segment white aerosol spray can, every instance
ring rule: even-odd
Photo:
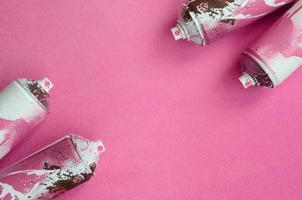
[[[49,95],[49,92],[54,85],[47,79],[49,78],[45,78],[38,81],[27,79],[19,79],[14,81],[1,91],[0,92],[0,159],[3,157],[17,144],[35,127],[45,118],[48,112],[48,106],[47,99]]]

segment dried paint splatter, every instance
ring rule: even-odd
[[[51,184],[51,186],[48,186],[47,189],[48,189],[50,193],[56,193],[60,191],[67,191],[72,189],[89,180],[93,175],[94,169],[95,171],[96,164],[94,164],[90,167],[91,173],[87,173],[75,174],[72,172],[68,170],[61,170],[62,168],[59,166],[47,163],[48,162],[45,162],[43,168],[43,169],[48,170],[58,170],[60,171],[57,171],[56,175],[58,179]]]
[[[188,2],[184,10],[184,17],[182,17],[186,20],[189,20],[191,17],[189,13],[192,12],[194,12],[196,14],[201,14],[201,12],[203,12],[208,13],[210,17],[216,18],[218,17],[221,22],[226,23],[233,25],[235,24],[236,20],[234,19],[226,19],[225,16],[223,9],[227,8],[227,7],[230,3],[234,3],[235,0],[194,0]]]

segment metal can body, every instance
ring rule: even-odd
[[[249,57],[255,61],[265,72],[271,80],[274,87],[280,84],[292,74],[296,70],[302,65],[302,1],[299,1],[272,26],[266,33],[252,44],[244,53],[244,55]]]
[[[192,0],[183,5],[179,18],[177,28],[171,29],[175,37],[175,31],[183,36],[182,39],[186,39],[202,45],[207,45],[230,32],[252,23],[255,21],[272,12],[284,5],[293,1],[294,0]]]
[[[30,130],[36,126],[46,117],[47,113],[47,109],[33,96],[27,91],[23,87],[18,81],[14,81],[0,92],[0,159],[8,153],[11,149],[14,146],[21,141]]]
[[[5,169],[0,172],[0,199],[7,200],[22,200],[29,199],[33,200],[38,199],[43,200],[52,199],[69,190],[89,180],[94,175],[94,171],[98,161],[99,153],[105,149],[100,141],[94,142],[85,139],[74,135],[70,135],[62,138],[28,157]]]

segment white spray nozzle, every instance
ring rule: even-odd
[[[251,86],[257,85],[256,84],[256,83],[252,76],[250,74],[243,72],[242,76],[240,77],[239,78],[240,81],[245,89]]]
[[[53,87],[54,86],[50,80],[46,77],[41,80],[37,81],[42,88],[48,93],[49,93],[49,92]]]
[[[181,29],[180,30],[179,26],[176,26],[172,28],[171,27],[171,31],[173,35],[175,40],[177,40],[184,39]]]
[[[106,151],[105,147],[101,140],[97,140],[99,141],[95,141],[94,143],[97,148],[100,154],[101,153],[102,153]]]

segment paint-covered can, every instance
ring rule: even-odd
[[[0,172],[0,199],[7,200],[47,200],[52,199],[88,181],[94,174],[99,158],[99,154],[105,150],[105,149],[101,141],[91,141],[76,135],[67,135],[33,154],[1,171]]]
[[[53,85],[47,77],[43,79],[38,81],[27,79],[19,79],[14,81],[1,91],[0,92],[0,159],[3,157],[17,144],[35,127],[45,118],[48,113],[48,100],[49,92]]]
[[[302,1],[299,1],[294,4],[292,8],[287,12],[261,37],[251,44],[243,54],[241,59],[243,75],[239,79],[245,88],[252,86],[261,86],[273,88],[280,84],[302,65]]]
[[[179,15],[178,23],[171,30],[176,40],[183,39],[194,42],[201,45],[207,45],[230,32],[252,23],[257,20],[286,4],[294,1],[292,0],[190,0],[184,4]]]

